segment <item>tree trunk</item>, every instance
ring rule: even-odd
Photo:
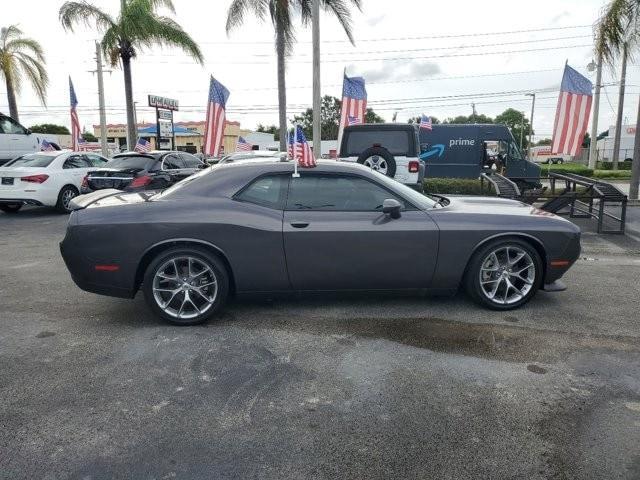
[[[131,65],[131,59],[127,56],[122,56],[122,61],[124,77],[127,123],[127,150],[132,150],[137,140],[137,126],[135,120],[132,86]]]
[[[622,125],[625,89],[627,60],[628,54],[628,46],[626,42],[623,47],[621,77],[619,91],[618,109],[616,127],[614,139],[613,158],[613,169],[617,171],[620,152],[620,146]]]
[[[284,33],[278,25],[277,27],[276,36],[277,68],[278,84],[278,97],[279,111],[280,151],[287,151],[287,143],[288,139],[287,130],[286,101],[286,87],[285,74],[286,70],[285,66],[286,56],[286,49]]]
[[[6,83],[7,95],[9,111],[9,115],[17,122],[19,122],[19,117],[18,113],[16,97],[13,82],[9,75],[5,75]]]
[[[629,197],[631,199],[638,199],[640,176],[640,101],[639,99],[634,144],[634,152],[633,156],[631,177]]]

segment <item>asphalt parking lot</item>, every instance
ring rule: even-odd
[[[0,250],[3,261],[0,291],[0,477],[14,479],[203,478],[467,478],[640,479],[640,243],[628,237],[584,235],[583,257],[565,277],[570,290],[555,294],[541,292],[528,306],[510,313],[497,313],[477,308],[461,295],[451,298],[321,298],[232,302],[220,319],[199,327],[178,328],[158,321],[148,311],[141,296],[132,301],[97,296],[80,291],[70,279],[58,251],[67,218],[45,209],[26,209],[15,216],[0,214]]]

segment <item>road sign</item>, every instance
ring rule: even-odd
[[[175,111],[179,110],[179,104],[178,100],[168,98],[154,95],[148,95],[148,102],[149,106],[157,108],[170,110]]]

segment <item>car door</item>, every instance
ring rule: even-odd
[[[81,188],[82,181],[84,177],[90,169],[88,161],[83,154],[74,154],[69,155],[64,162],[62,168],[65,179],[65,183],[71,183],[79,189]]]
[[[408,201],[368,178],[356,175],[303,172],[299,178],[292,178],[283,219],[283,237],[289,278],[295,290],[389,289],[424,288],[428,286],[433,274],[437,258],[438,240],[438,228],[425,212],[416,208]],[[383,200],[392,198],[404,205],[400,218],[394,219],[381,212]]]
[[[172,184],[176,183],[189,176],[190,174],[185,165],[183,160],[179,154],[175,153],[172,153],[165,156],[163,160],[162,167],[162,171],[169,176],[171,185]]]

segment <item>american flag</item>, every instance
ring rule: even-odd
[[[77,108],[78,102],[71,78],[69,76],[70,102],[71,128],[71,138],[72,144],[71,146],[73,151],[78,151],[78,144],[81,138],[81,132],[80,125],[77,113]]]
[[[220,148],[222,143],[224,128],[226,103],[230,94],[229,90],[211,76],[210,85],[204,136],[204,154],[214,157],[219,156]]]
[[[288,146],[287,150],[288,156],[291,159],[295,158],[294,157],[294,130],[290,130],[288,133],[288,143],[287,141]]]
[[[366,116],[367,94],[365,86],[365,80],[361,77],[348,77],[344,75],[341,115],[338,136],[338,148],[341,143],[342,133],[345,126],[349,124],[349,117],[354,117],[358,119],[364,120]]]
[[[585,77],[569,66],[565,66],[557,107],[552,140],[552,153],[575,155],[580,153],[583,140],[588,124],[592,102],[592,83]]]
[[[432,130],[432,122],[431,118],[424,115],[422,115],[421,118],[419,128],[428,130]]]
[[[150,151],[151,149],[151,143],[143,138],[139,138],[135,146],[134,150],[137,152],[142,153],[146,153]]]
[[[295,126],[295,136],[293,144],[294,157],[300,167],[305,168],[311,168],[316,166],[316,162],[312,151],[300,126]]]
[[[56,150],[54,146],[49,142],[45,139],[43,139],[41,143],[41,151],[54,151]]]
[[[359,117],[350,116],[349,114],[348,119],[348,126],[355,125],[362,123]]]
[[[248,143],[243,137],[239,136],[238,139],[236,147],[236,151],[238,152],[247,151],[251,151],[253,147],[252,144]]]

